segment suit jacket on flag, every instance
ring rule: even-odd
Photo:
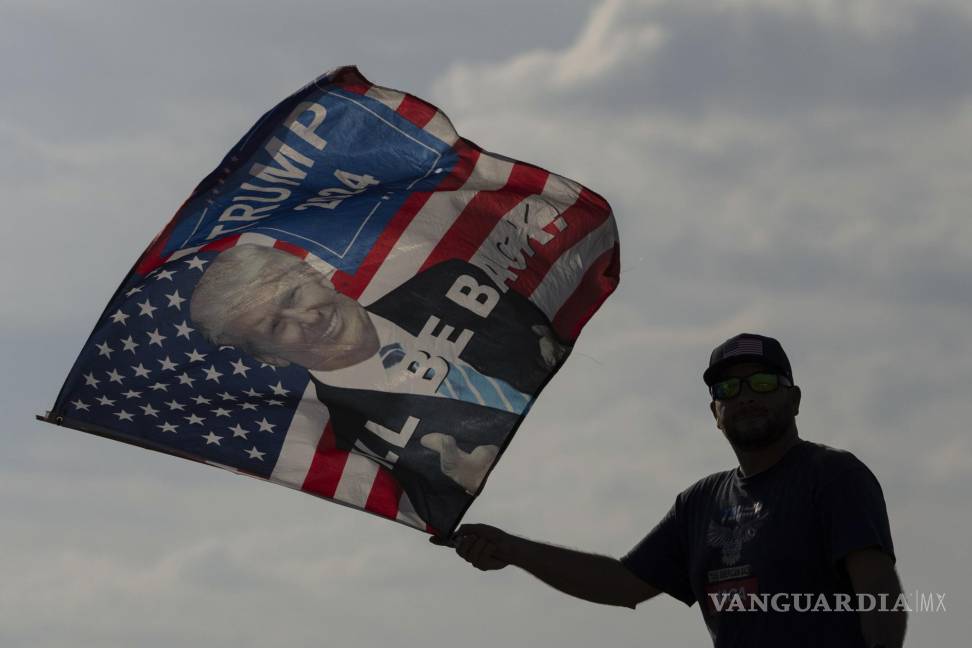
[[[452,436],[461,451],[472,454],[480,445],[502,447],[520,420],[520,416],[470,403],[433,396],[389,393],[350,389],[325,385],[312,377],[319,398],[327,406],[337,448],[367,457],[389,471],[408,496],[418,516],[435,530],[449,529],[475,496],[443,472],[440,453],[423,445],[422,438],[433,433]],[[407,437],[403,446],[396,442],[400,436]],[[409,424],[410,419],[418,422],[412,429]]]
[[[369,458],[392,472],[421,518],[435,529],[444,529],[470,504],[476,488],[466,489],[442,471],[442,455],[421,442],[427,434],[452,436],[461,452],[471,454],[481,447],[502,448],[520,421],[526,407],[551,370],[540,353],[539,337],[532,328],[547,323],[545,316],[534,305],[515,292],[494,292],[499,298],[485,316],[447,297],[456,284],[496,288],[482,270],[464,261],[452,260],[429,268],[367,308],[377,325],[382,348],[407,348],[423,357],[420,374],[440,360],[438,376],[430,368],[427,380],[409,374],[407,357],[394,359],[394,352],[367,361],[360,366],[332,372],[310,372],[320,400],[327,406],[337,447]],[[451,344],[440,350],[445,356],[436,356],[433,345],[423,344],[420,334],[431,317],[437,318],[439,326],[453,326],[455,339],[463,330],[473,333],[458,355],[449,355]],[[513,362],[505,345],[516,348]],[[498,458],[493,454],[486,471]],[[456,387],[448,387],[450,380],[456,380]],[[510,389],[513,384],[527,392]],[[394,320],[392,326],[381,320]]]
[[[468,330],[474,333],[458,357],[483,374],[504,381],[525,394],[534,395],[555,369],[543,359],[540,350],[540,336],[532,329],[537,326],[550,327],[550,322],[536,305],[512,290],[499,291],[483,270],[470,263],[459,260],[449,260],[429,268],[367,307],[368,311],[394,322],[416,337],[428,323],[430,316],[437,317],[443,324],[451,326],[457,331]],[[472,277],[477,285],[494,287],[500,295],[497,303],[485,317],[446,297],[460,276]]]

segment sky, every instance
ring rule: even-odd
[[[32,420],[47,410],[108,299],[141,251],[198,182],[267,108],[328,69],[354,63],[372,82],[423,96],[447,113],[461,135],[488,149],[574,178],[611,202],[621,235],[622,284],[587,327],[568,362],[545,390],[465,520],[492,524],[519,535],[614,556],[625,553],[662,517],[680,491],[705,474],[735,466],[734,456],[712,421],[701,375],[712,347],[742,330],[772,335],[784,343],[804,397],[797,424],[804,438],[853,451],[879,477],[887,503],[900,574],[906,590],[946,593],[947,611],[911,615],[909,645],[955,646],[970,630],[972,447],[967,423],[972,417],[972,222],[967,211],[972,163],[972,10],[964,0],[740,0],[470,1],[78,2],[4,0],[0,7],[0,185],[8,231],[2,240],[2,411],[4,450],[0,455],[0,642],[5,648],[320,645],[591,646],[705,646],[709,639],[698,611],[663,595],[632,610],[599,606],[562,596],[515,568],[483,574],[410,529],[286,489]]]

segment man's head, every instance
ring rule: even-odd
[[[279,367],[294,363],[312,370],[333,370],[356,364],[374,354],[378,347],[377,334],[364,308],[356,301],[336,291],[328,278],[295,256],[273,248],[246,244],[233,247],[219,254],[208,267],[194,290],[190,303],[190,317],[203,335],[216,344],[239,347],[259,360]]]
[[[710,358],[710,365],[703,376],[713,398],[710,407],[718,427],[734,447],[740,450],[756,450],[770,445],[791,432],[795,433],[795,418],[798,413],[801,396],[800,388],[794,385],[789,361],[779,342],[772,338],[744,333],[730,339],[715,349]]]

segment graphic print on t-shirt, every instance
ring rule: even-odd
[[[705,614],[712,614],[717,612],[716,601],[722,601],[722,607],[726,606],[731,597],[737,597],[745,602],[749,594],[759,594],[759,588],[758,580],[752,573],[752,567],[748,564],[733,567],[714,570],[707,572],[707,583],[704,587],[705,597]]]
[[[755,538],[759,529],[769,514],[760,501],[750,501],[724,508],[720,511],[718,520],[711,520],[709,524],[706,541],[710,547],[721,549],[721,561],[726,566],[733,566],[738,562],[741,556],[743,544]]]

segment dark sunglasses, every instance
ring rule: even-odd
[[[749,376],[743,377],[734,377],[719,381],[710,386],[710,393],[715,400],[728,400],[737,396],[740,392],[743,381],[748,385],[750,390],[756,393],[770,393],[775,391],[780,387],[792,387],[791,381],[785,376],[773,373],[758,372]]]

